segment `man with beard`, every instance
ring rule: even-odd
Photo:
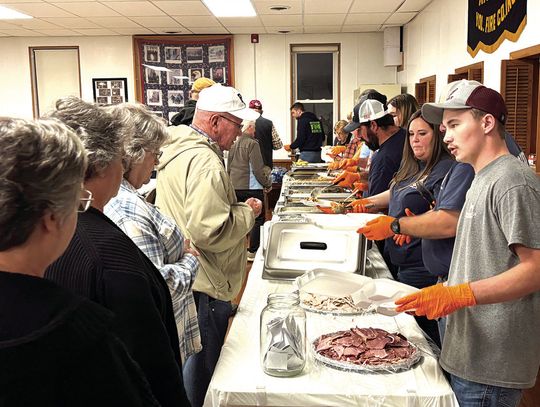
[[[391,179],[400,166],[402,155],[403,147],[406,137],[406,131],[394,124],[393,118],[387,111],[386,105],[377,99],[369,98],[359,107],[359,117],[360,121],[359,125],[367,128],[360,134],[365,134],[364,139],[366,144],[374,153],[372,159],[368,177],[368,190],[364,197],[369,197],[388,190]]]

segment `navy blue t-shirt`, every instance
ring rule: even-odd
[[[389,189],[389,185],[394,175],[398,170],[401,162],[404,143],[406,139],[406,130],[402,128],[383,143],[377,152],[373,155],[368,177],[368,191],[365,197],[376,195]]]
[[[461,211],[464,204],[467,192],[475,176],[472,166],[468,164],[455,162],[445,178],[436,197],[436,204],[434,210],[444,210]],[[454,245],[455,237],[444,239],[423,239],[422,244],[422,253],[424,264],[431,274],[441,277],[446,278],[449,270]]]
[[[391,190],[388,215],[394,217],[398,218],[405,216],[405,209],[408,208],[415,214],[421,214],[428,211],[439,190],[445,176],[455,162],[449,158],[441,161],[434,166],[426,179],[422,182],[412,182],[412,180],[405,180],[394,186]],[[402,268],[420,268],[425,270],[422,254],[422,239],[416,238],[412,238],[411,242],[398,247],[392,238],[387,238],[385,244],[385,250],[389,253],[392,264]]]

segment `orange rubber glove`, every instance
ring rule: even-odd
[[[390,216],[382,215],[378,217],[368,222],[367,222],[365,226],[358,229],[357,232],[363,234],[367,238],[371,240],[382,240],[393,236],[394,234],[390,227],[391,223],[396,219]]]
[[[372,201],[366,198],[364,199],[360,199],[352,201],[351,203],[346,206],[351,209],[350,212],[357,213],[367,213],[374,205]]]
[[[316,207],[322,212],[326,214],[336,214],[336,212],[332,209],[334,208],[328,207],[322,207],[318,205]]]
[[[345,171],[344,171],[338,175],[333,181],[332,184],[347,188],[351,188],[353,187],[353,183],[359,181],[360,179],[360,174],[356,172],[357,173],[352,173]]]
[[[331,154],[333,155],[337,155],[341,154],[345,151],[347,147],[345,146],[333,146],[330,151]]]
[[[397,246],[403,246],[404,243],[409,244],[412,240],[411,236],[403,234],[397,234],[399,235],[394,235],[393,239]],[[406,208],[405,211],[406,216],[410,217],[413,216],[417,216],[408,208]]]
[[[328,164],[328,169],[331,170],[335,170],[340,168],[340,165],[341,161],[335,161]]]
[[[401,246],[403,246],[403,244],[410,244],[411,240],[412,240],[411,236],[403,234],[397,234],[393,236],[393,239],[396,245]]]
[[[290,152],[291,150],[290,144],[287,144],[282,147],[287,151]]]
[[[447,315],[461,308],[469,306],[476,305],[476,300],[469,283],[465,283],[455,286],[448,286],[441,283],[425,288],[414,294],[399,299],[394,303],[399,307],[395,308],[397,312],[412,311],[419,316],[425,315],[430,319],[436,319]]]
[[[352,166],[357,167],[358,165],[359,159],[349,158],[348,159],[344,159],[339,162],[342,163],[340,168],[344,168]]]
[[[368,190],[368,183],[362,182],[354,182],[353,185],[354,189],[360,191],[364,192]]]

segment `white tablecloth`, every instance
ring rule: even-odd
[[[263,373],[259,359],[259,316],[269,293],[293,290],[292,283],[287,281],[265,280],[261,279],[263,264],[262,251],[259,250],[250,273],[247,285],[224,346],[205,399],[205,406],[384,406],[407,407],[417,406],[434,407],[457,407],[458,403],[435,358],[413,317],[403,314],[391,318],[375,314],[356,317],[335,317],[307,312],[307,330],[308,344],[321,334],[356,326],[365,327],[379,327],[391,332],[399,331],[419,347],[423,355],[421,361],[412,369],[398,373],[371,374],[345,372],[326,367],[313,360],[311,352],[303,372],[298,376],[287,378],[272,377]],[[377,251],[378,257],[372,255],[371,267],[381,261]]]

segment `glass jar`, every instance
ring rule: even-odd
[[[266,307],[262,310],[260,318],[260,355],[262,368],[266,374],[274,376],[293,376],[298,374],[304,369],[306,358],[306,313],[299,305],[300,302],[298,292],[293,293],[277,293],[269,294]]]

